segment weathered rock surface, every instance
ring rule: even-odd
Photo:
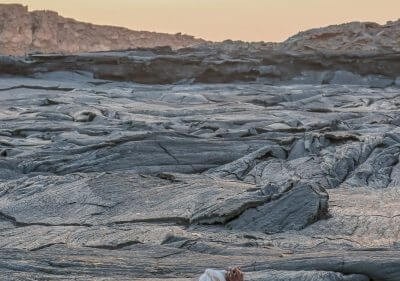
[[[347,281],[400,281],[400,153],[399,84],[400,70],[398,45],[399,21],[386,24],[354,23],[303,32],[280,44],[231,42],[206,43],[188,36],[129,31],[125,29],[91,25],[60,17],[54,12],[30,12],[20,5],[1,5],[0,53],[23,55],[28,52],[60,52],[77,54],[39,54],[22,57],[0,56],[0,276],[6,280],[194,280],[207,268],[223,269],[232,266],[241,266],[246,273],[246,280]],[[133,49],[128,51],[84,53],[111,49]],[[133,47],[157,47],[153,49]]]
[[[55,12],[51,11],[37,11],[29,12],[27,7],[15,4],[0,4],[0,54],[7,55],[23,55],[36,52],[45,53],[72,53],[94,51],[99,51],[120,50],[141,47],[171,46],[173,48],[182,48],[204,43],[204,40],[198,39],[191,36],[178,34],[174,35],[151,32],[137,31],[133,31],[125,28],[108,26],[103,26],[80,22],[75,20],[62,17]]]
[[[384,89],[353,85],[293,85],[269,86],[261,83],[150,85],[95,79],[90,71],[73,70],[66,66],[62,71],[36,72],[29,76],[1,76],[0,85],[0,275],[9,280],[194,280],[207,268],[224,268],[234,265],[242,266],[248,280],[400,281],[400,165],[400,133],[398,129],[399,89],[392,87]]]

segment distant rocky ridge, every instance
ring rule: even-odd
[[[29,12],[28,7],[17,4],[0,4],[0,53],[6,55],[23,55],[34,52],[49,53],[73,53],[97,51],[118,50],[142,47],[150,48],[160,46],[170,46],[175,49],[196,45],[206,42],[201,39],[197,39],[192,36],[179,34],[169,34],[141,31],[134,31],[121,27],[103,26],[80,22],[75,20],[63,17],[52,11],[37,11]]]
[[[123,27],[103,26],[80,22],[73,19],[65,18],[52,11],[37,11],[29,12],[28,7],[17,4],[0,4],[0,54],[7,55],[23,55],[36,52],[45,53],[65,53],[69,54],[83,52],[123,50],[138,48],[151,48],[163,46],[169,46],[173,49],[177,49],[196,46],[203,44],[231,50],[239,48],[254,49],[262,51],[270,51],[303,54],[362,54],[383,54],[400,52],[400,21],[389,22],[383,25],[370,22],[354,22],[313,29],[298,33],[282,43],[254,43],[234,42],[226,41],[222,43],[213,43],[187,35],[177,34],[170,34],[141,31],[133,31]]]
[[[95,78],[151,84],[253,82],[259,82],[272,85],[305,84],[317,84],[360,85],[375,88],[400,87],[400,21],[390,22],[384,25],[356,22],[305,31],[298,34],[281,43],[269,43],[261,42],[253,43],[238,41],[210,42],[184,35],[174,35],[146,32],[131,31],[124,28],[105,26],[98,26],[61,17],[55,12],[42,11],[28,12],[28,8],[20,5],[0,5],[0,53],[7,56],[0,57],[0,74],[29,75],[40,72],[59,71],[86,71],[92,73]],[[24,58],[13,58],[6,55],[26,55]]]
[[[316,52],[327,53],[357,53],[355,52],[380,54],[385,53],[393,53],[400,52],[400,20],[392,22],[389,22],[384,25],[371,22],[354,22],[338,25],[334,25],[322,28],[312,29],[298,34],[288,39],[279,46],[282,49],[304,53],[312,53]]]

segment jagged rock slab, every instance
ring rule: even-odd
[[[301,185],[282,194],[275,194],[275,199],[265,195],[258,191],[252,191],[253,186],[230,181],[214,180],[205,176],[191,176],[164,174],[154,177],[129,173],[107,173],[105,174],[71,174],[65,177],[41,176],[9,182],[0,186],[0,219],[11,222],[15,227],[34,226],[78,226],[89,227],[93,226],[143,222],[188,224],[192,223],[223,224],[233,220],[230,224],[231,228],[265,231],[272,233],[303,228],[322,217],[328,210],[326,192]],[[248,227],[250,219],[256,222]],[[296,206],[296,210],[291,210],[290,205]],[[278,212],[279,216],[272,212]],[[304,203],[298,201],[303,199]]]
[[[274,200],[271,204],[265,204],[255,208],[249,209],[244,212],[236,219],[229,223],[229,227],[236,229],[263,231],[269,233],[273,233],[291,230],[300,230],[313,223],[325,217],[328,212],[328,197],[325,190],[305,184],[298,184],[281,196],[278,200]],[[275,193],[275,196],[280,195]]]

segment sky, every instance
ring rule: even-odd
[[[311,28],[353,21],[371,21],[381,23],[391,20],[397,20],[400,16],[400,0],[18,0],[6,1],[0,0],[0,3],[20,3],[29,6],[29,10],[41,10],[45,9],[57,11],[60,15],[91,23],[122,26],[132,29],[172,33],[181,32],[214,41],[221,41],[227,39],[250,41],[257,41],[280,42],[297,33]]]

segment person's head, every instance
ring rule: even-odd
[[[244,281],[244,277],[242,272],[239,267],[234,267],[236,268],[231,268],[227,271],[226,276],[226,281]]]

